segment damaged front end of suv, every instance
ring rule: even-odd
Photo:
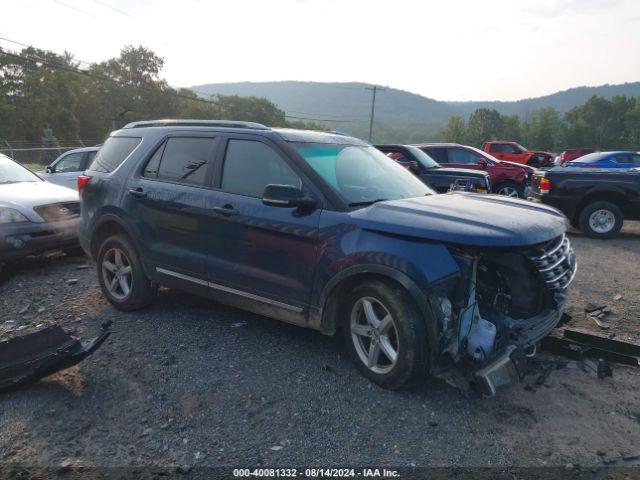
[[[459,275],[434,285],[429,294],[429,302],[437,320],[439,333],[436,364],[432,370],[435,375],[464,390],[472,383],[485,395],[494,396],[497,388],[521,379],[526,358],[535,355],[537,343],[554,329],[563,315],[567,289],[577,272],[577,262],[567,237],[563,234],[555,238],[532,246],[500,248],[464,247],[458,246],[448,247],[460,270]]]

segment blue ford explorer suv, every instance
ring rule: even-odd
[[[386,388],[402,388],[427,372],[460,385],[461,378],[490,395],[499,386],[517,378],[524,358],[535,353],[536,344],[556,326],[562,313],[567,289],[576,271],[575,257],[565,234],[566,218],[553,208],[504,197],[466,193],[436,194],[408,171],[371,146],[355,138],[319,132],[269,128],[253,123],[216,121],[165,120],[132,123],[112,134],[78,182],[81,193],[81,245],[96,260],[98,277],[104,295],[119,310],[133,310],[152,303],[158,285],[167,285],[330,335],[340,331],[352,360],[366,377]]]

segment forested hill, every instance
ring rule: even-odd
[[[504,115],[516,114],[523,117],[538,109],[545,107],[551,107],[563,113],[574,107],[582,104],[595,95],[608,99],[620,95],[630,97],[640,97],[640,82],[634,82],[615,85],[605,85],[594,87],[576,87],[549,95],[538,97],[506,102],[497,101],[477,102],[450,102],[451,105],[458,107],[463,115],[468,115],[477,108],[492,108]]]
[[[505,115],[516,114],[523,117],[542,107],[552,107],[563,113],[597,95],[608,99],[616,95],[640,96],[640,82],[617,85],[605,85],[597,87],[578,87],[546,96],[507,102],[496,101],[482,102],[444,102],[397,89],[389,88],[378,93],[376,107],[376,138],[402,138],[409,141],[413,135],[417,140],[440,130],[452,115],[460,115],[466,117],[477,108],[493,108]],[[327,120],[325,125],[363,137],[367,135],[368,121],[371,104],[371,92],[364,83],[328,83],[289,81],[276,82],[243,82],[200,85],[192,87],[197,93],[263,97],[273,102],[290,116]]]

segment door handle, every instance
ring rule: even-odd
[[[214,207],[211,209],[215,212],[225,216],[234,216],[239,214],[238,210],[234,209],[231,205],[226,205],[222,207]]]
[[[138,187],[139,188],[130,188],[127,192],[135,198],[145,198],[147,195],[146,191],[145,193],[142,188]]]

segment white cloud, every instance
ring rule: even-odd
[[[389,85],[439,99],[513,99],[540,95],[575,86],[640,80],[640,32],[637,28],[637,0],[547,0],[423,1],[395,0],[239,0],[230,1],[166,0],[60,0],[93,16],[89,16],[52,0],[24,0],[3,6],[3,36],[57,51],[69,50],[82,60],[99,61],[116,55],[124,44],[144,44],[166,59],[164,75],[172,85],[186,86],[209,82],[279,80],[360,81]],[[109,5],[126,13],[119,13],[101,4]]]

